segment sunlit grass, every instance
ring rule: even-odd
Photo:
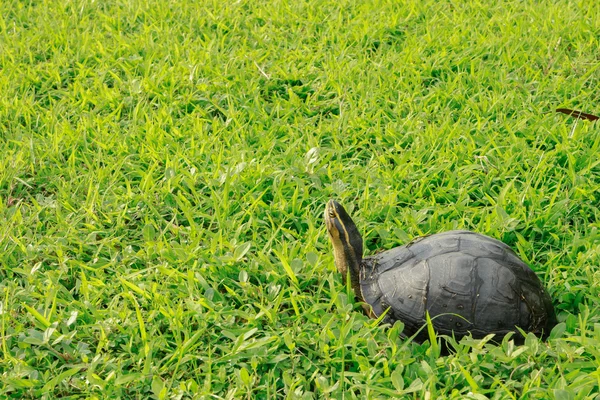
[[[409,2],[382,1],[228,2],[111,1],[7,2],[0,3],[0,216],[0,373],[0,396],[12,398],[344,398],[597,399],[600,382],[600,173],[598,124],[580,120],[571,137],[573,118],[546,112],[562,106],[599,114],[600,5],[593,2]],[[384,327],[365,317],[336,271],[321,216],[327,199],[338,198],[355,217],[369,253],[399,245],[418,235],[458,228],[472,229],[503,240],[536,270],[551,294],[561,322],[546,343],[528,335],[524,346],[515,346],[508,337],[500,344],[464,339],[449,356],[440,356],[439,347],[400,339],[401,326]]]

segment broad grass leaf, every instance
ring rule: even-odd
[[[78,313],[77,311],[72,311],[70,314],[70,316],[66,322],[64,323],[68,326],[72,325],[77,319]]]
[[[458,366],[470,387],[473,392],[476,393],[480,390],[478,385],[468,370],[466,369],[459,362]]]
[[[130,374],[122,374],[118,376],[115,380],[115,384],[118,385],[126,385],[131,382],[141,379],[144,375],[140,373],[132,373]]]
[[[248,370],[244,367],[242,367],[239,371],[239,373],[240,379],[243,384],[247,386],[250,386],[251,382],[251,379]]]
[[[426,312],[426,322],[428,335],[431,347],[431,353],[432,357],[437,358],[440,354],[440,346],[438,340],[432,321],[428,312]]]
[[[36,310],[33,308],[23,303],[23,307],[31,314],[35,317],[35,319],[41,323],[47,328],[51,325],[50,321]]]
[[[539,347],[539,338],[538,338],[532,333],[530,332],[526,334],[525,341],[525,346],[529,348],[529,353],[534,355],[538,353]]]
[[[549,339],[557,339],[562,337],[566,330],[566,324],[565,322],[561,322],[556,325],[551,331],[549,337]]]
[[[390,375],[391,380],[393,385],[396,390],[400,392],[404,389],[404,385],[403,370],[402,368],[396,368]]]
[[[156,230],[152,224],[147,224],[143,227],[142,231],[143,237],[146,242],[150,242],[155,240],[156,238]]]
[[[553,391],[554,399],[557,400],[575,400],[576,397],[574,392],[570,389],[554,389]]]
[[[160,377],[156,376],[154,376],[151,385],[152,391],[157,398],[161,400],[165,398],[166,394],[166,389],[163,381]]]
[[[43,390],[47,392],[54,390],[55,387],[80,371],[82,367],[74,367],[63,372],[58,375],[50,380],[44,385]]]
[[[236,261],[241,261],[242,259],[250,249],[252,245],[252,243],[250,242],[246,242],[239,245],[235,248],[233,256]]]
[[[280,252],[276,250],[274,250],[275,253],[278,257],[286,273],[291,281],[297,286],[299,285],[299,282],[292,268],[288,262],[285,256]]]
[[[315,266],[316,266],[319,259],[319,255],[313,252],[309,252],[306,254],[306,258],[309,264],[314,267]]]
[[[25,336],[22,340],[23,343],[26,343],[36,345],[42,345],[48,342],[45,341],[44,333],[34,329],[29,329],[27,333],[28,333],[28,336]]]
[[[572,334],[574,333],[578,326],[578,319],[575,315],[571,314],[569,314],[566,319],[565,324],[566,322],[566,331]]]

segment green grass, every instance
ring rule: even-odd
[[[600,133],[598,123],[579,121],[571,137],[573,118],[546,112],[562,106],[600,114],[600,2],[564,1],[453,2],[449,1],[199,1],[7,1],[0,3],[0,363],[0,398],[231,398],[600,399]],[[457,228],[473,229],[505,241],[537,271],[552,295],[561,322],[546,343],[530,336],[520,348],[507,339],[500,345],[465,339],[450,356],[439,356],[439,346],[419,345],[399,338],[400,324],[387,328],[365,317],[336,271],[322,218],[325,202],[333,196],[346,205],[364,234],[367,253],[400,245],[415,236]]]

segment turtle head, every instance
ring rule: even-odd
[[[336,201],[332,199],[327,203],[324,217],[329,236],[333,246],[335,263],[338,270],[345,278],[349,271],[353,286],[358,285],[359,281],[359,272],[363,254],[363,240],[356,226],[344,208]]]

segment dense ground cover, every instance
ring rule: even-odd
[[[479,2],[426,1],[148,1],[9,1],[0,2],[0,346],[0,397],[145,398],[418,398],[597,399],[600,382],[600,192],[600,125],[564,116],[546,112],[560,106],[600,113],[600,3],[578,1]],[[533,267],[548,287],[562,322],[546,343],[529,336],[524,346],[464,340],[450,356],[440,356],[438,347],[399,339],[400,324],[387,328],[367,319],[336,272],[322,219],[325,201],[333,196],[346,204],[364,234],[368,253],[402,244],[414,236],[457,228],[472,229],[506,241]]]

